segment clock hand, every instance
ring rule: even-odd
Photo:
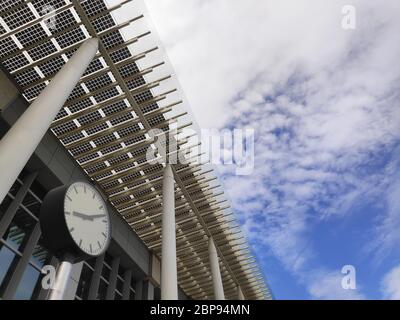
[[[93,218],[89,215],[74,211],[71,213],[75,216],[79,217],[84,220],[93,220]]]
[[[93,219],[100,218],[107,216],[104,214],[96,214],[95,215],[91,215],[89,216]]]

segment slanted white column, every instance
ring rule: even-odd
[[[174,182],[173,172],[170,164],[167,164],[164,170],[163,183],[163,204],[162,227],[162,250],[161,273],[161,300],[178,300],[177,277],[176,250],[176,238],[175,215],[175,205]]]
[[[212,238],[210,236],[209,241],[209,259],[212,276],[214,295],[214,299],[217,300],[225,300],[224,292],[223,287],[218,258],[218,256],[214,242]]]
[[[49,84],[9,130],[0,142],[0,203],[1,203],[14,182],[39,144],[49,127],[92,60],[98,49],[98,38],[91,38],[83,43],[79,49],[51,81]]]
[[[237,289],[237,299],[240,300],[245,300],[245,298],[240,286],[238,284]]]

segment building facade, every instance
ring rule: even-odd
[[[42,200],[49,190],[72,181],[87,181],[86,177],[70,155],[60,146],[58,140],[49,132],[42,141],[1,204],[0,209],[0,297],[4,299],[46,299],[48,291],[42,288],[43,275],[41,271],[44,265],[57,265],[59,261],[41,245],[41,234],[38,219]],[[75,265],[65,299],[110,299],[120,300],[124,299],[149,300],[160,298],[160,262],[118,214],[110,207],[112,218],[112,241],[106,254]],[[3,89],[0,94],[1,107],[0,120],[0,134],[2,137],[29,105],[19,93],[18,88],[2,69],[0,76],[0,87]],[[180,291],[180,298],[187,299],[186,295]]]
[[[21,0],[3,2],[0,6],[0,148],[0,173],[3,177],[0,187],[0,298],[5,299],[47,299],[49,294],[43,283],[46,276],[42,271],[43,266],[58,266],[59,262],[41,243],[41,230],[38,222],[41,203],[46,193],[56,187],[78,181],[86,181],[96,186],[106,199],[112,218],[112,241],[106,254],[74,265],[64,299],[217,299],[267,299],[271,297],[264,278],[237,224],[213,170],[189,158],[183,163],[166,163],[175,154],[183,155],[194,147],[189,144],[190,137],[184,135],[184,129],[194,125],[194,119],[186,108],[186,101],[173,81],[172,71],[157,53],[162,45],[150,37],[155,30],[147,30],[147,23],[140,24],[145,15],[128,0],[119,2],[66,0]],[[176,147],[163,157],[156,142],[161,135],[169,135],[162,147]],[[156,150],[156,158],[165,162],[148,162],[147,150]],[[120,11],[129,13],[127,20],[120,22],[116,17]],[[135,36],[126,36],[127,28]]]

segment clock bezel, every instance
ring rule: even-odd
[[[66,188],[65,193],[63,205],[63,211],[65,223],[67,229],[70,236],[72,240],[79,249],[81,251],[90,257],[97,257],[105,253],[110,243],[111,239],[111,219],[108,208],[107,209],[107,204],[101,193],[97,190],[95,186],[83,181],[77,181],[72,183]],[[70,231],[68,225],[66,212],[65,207],[65,202],[67,198],[67,194],[70,189],[79,184],[81,185],[85,185],[95,192],[102,202],[103,207],[104,206],[108,221],[108,232],[106,242],[104,246],[100,252],[95,254],[92,254],[83,250],[75,240]]]
[[[112,224],[111,215],[108,209],[107,202],[100,191],[93,185],[84,181],[76,181],[70,184],[61,186],[54,189],[47,193],[42,203],[39,219],[42,232],[42,241],[45,248],[47,249],[59,259],[65,259],[66,257],[74,263],[102,255],[108,248],[110,244],[112,236]],[[64,203],[68,189],[75,183],[82,183],[91,186],[98,194],[105,205],[105,210],[108,215],[109,225],[109,230],[107,242],[102,251],[93,255],[87,253],[80,248],[73,238],[69,230],[65,216]]]

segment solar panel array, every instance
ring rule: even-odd
[[[140,14],[118,25],[112,13],[124,7],[129,1],[123,1],[114,6],[109,6],[102,0],[81,1],[77,0],[9,0],[0,2],[0,60],[19,85],[26,100],[31,103],[40,93],[85,40],[94,36],[100,39],[99,51],[52,124],[51,130],[86,173],[104,192],[111,203],[152,251],[161,258],[162,173],[163,164],[150,164],[146,159],[146,150],[155,143],[148,130],[157,128],[166,132],[180,133],[183,128],[190,126],[190,122],[178,126],[178,120],[187,113],[171,116],[167,114],[183,101],[178,101],[165,105],[160,103],[177,90],[174,88],[160,94],[153,94],[153,89],[171,77],[166,75],[152,82],[146,81],[145,76],[152,73],[162,62],[141,70],[138,62],[157,49],[156,45],[135,55],[129,47],[151,33],[146,32],[127,40],[120,31],[144,17]],[[187,294],[195,299],[213,298],[211,273],[209,267],[207,237],[212,235],[218,251],[225,294],[228,299],[237,298],[236,287],[239,283],[246,299],[269,299],[270,294],[259,268],[228,209],[222,191],[212,182],[218,179],[200,165],[193,163],[173,165],[176,183],[175,191],[176,207],[178,283]],[[174,142],[181,148],[189,141],[184,138]],[[49,13],[48,5],[54,10]]]

